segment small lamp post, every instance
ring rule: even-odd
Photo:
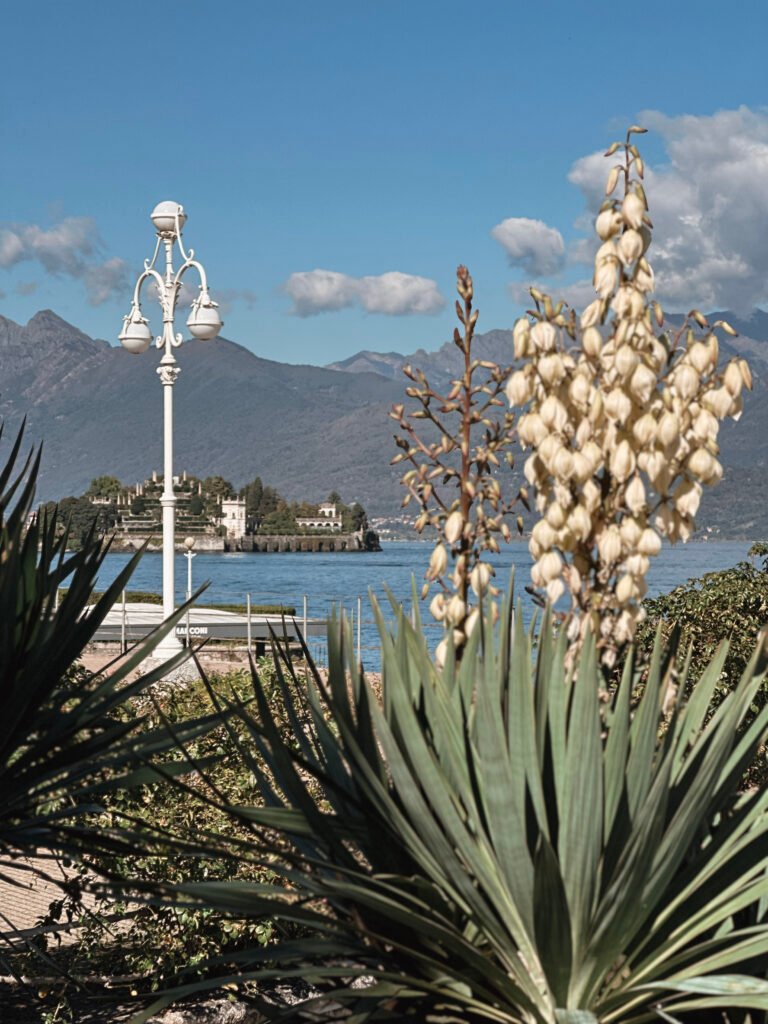
[[[139,354],[149,349],[153,336],[147,318],[141,314],[141,287],[150,278],[155,284],[163,318],[163,332],[155,340],[155,346],[164,351],[157,372],[163,385],[164,401],[164,489],[160,500],[163,517],[163,617],[168,618],[175,609],[174,580],[174,543],[176,499],[173,488],[173,387],[180,371],[173,350],[182,344],[183,336],[174,332],[174,317],[183,278],[189,268],[194,268],[200,279],[199,294],[193,302],[187,324],[190,334],[201,340],[210,340],[218,335],[223,325],[216,303],[211,300],[204,268],[194,257],[194,250],[185,251],[182,239],[182,230],[187,218],[181,206],[173,201],[164,201],[157,205],[150,216],[158,236],[153,258],[144,262],[144,269],[137,279],[132,304],[119,337],[121,343],[130,353]],[[169,633],[154,650],[157,657],[165,659],[177,653],[181,646],[177,637]],[[173,251],[177,243],[183,262],[177,271],[173,266]],[[165,255],[165,275],[161,274],[156,265],[162,247]]]
[[[195,556],[193,549],[195,544],[195,540],[192,536],[184,539],[185,557],[187,560],[187,581],[186,600],[189,601],[192,595],[192,560]],[[186,643],[189,648],[191,642],[190,631],[190,610],[188,607],[186,615]]]

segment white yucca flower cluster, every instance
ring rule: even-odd
[[[630,136],[644,129],[632,127],[624,143],[610,146],[608,157],[623,148],[625,161],[611,170],[595,229],[601,242],[595,257],[594,287],[598,297],[583,311],[580,321],[535,289],[530,290],[537,308],[516,323],[513,334],[515,357],[525,365],[511,375],[505,388],[510,405],[526,409],[518,423],[518,439],[531,453],[525,464],[525,476],[536,492],[536,507],[541,516],[532,531],[529,546],[535,560],[531,580],[554,603],[568,590],[574,612],[573,637],[590,622],[600,635],[604,661],[610,663],[618,647],[630,640],[643,614],[641,605],[650,558],[659,553],[663,538],[686,541],[692,534],[703,486],[716,483],[722,476],[717,439],[720,420],[741,416],[743,386],[751,387],[751,374],[744,359],[733,359],[719,371],[717,329],[736,334],[724,321],[710,326],[702,314],[694,310],[676,332],[656,334],[663,326],[662,309],[648,299],[655,282],[647,257],[652,229],[643,183],[643,161]],[[612,195],[622,181],[623,196]]]

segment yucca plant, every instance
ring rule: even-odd
[[[132,678],[159,638],[175,625],[171,620],[135,648],[116,670],[101,677],[72,668],[126,584],[140,556],[134,557],[98,600],[91,604],[93,587],[110,545],[91,534],[77,553],[67,553],[67,530],[54,514],[32,515],[32,508],[41,452],[21,458],[22,428],[0,473],[0,795],[0,880],[19,881],[7,868],[21,865],[33,873],[46,874],[46,857],[76,857],[100,849],[138,850],[136,837],[128,822],[108,832],[93,826],[91,817],[105,791],[158,779],[149,761],[174,747],[176,739],[164,728],[147,729],[143,720],[118,721],[110,712],[172,670],[187,653],[137,678]],[[211,726],[212,718],[184,724],[177,737],[188,740]],[[66,579],[69,587],[62,601],[57,603],[57,590]],[[0,929],[0,936],[6,938],[7,919]],[[32,863],[19,858],[34,854]]]
[[[261,786],[264,806],[230,808],[231,814],[253,826],[253,842],[241,855],[273,865],[290,882],[290,889],[227,881],[183,886],[181,895],[245,918],[265,916],[305,928],[305,937],[236,955],[231,981],[303,978],[351,1012],[351,1021],[412,1019],[439,1022],[524,1022],[528,1024],[631,1024],[660,1018],[705,1021],[707,1009],[768,1009],[768,983],[755,975],[768,950],[768,929],[760,913],[768,894],[768,792],[738,792],[741,777],[768,730],[768,709],[739,731],[765,673],[766,657],[760,647],[734,691],[707,716],[727,650],[722,648],[699,680],[687,704],[674,699],[684,688],[687,667],[658,643],[639,687],[631,656],[616,691],[607,693],[594,642],[589,636],[574,666],[566,667],[567,634],[545,614],[540,630],[526,630],[507,602],[500,633],[481,623],[462,658],[436,670],[419,625],[402,615],[391,633],[381,620],[382,692],[380,701],[355,663],[351,638],[337,622],[330,629],[328,673],[296,674],[285,656],[280,663],[284,711],[276,714],[254,669],[255,713],[233,699],[225,702],[233,738]],[[294,741],[285,742],[285,721],[293,724]],[[283,1016],[262,1006],[272,1020]]]

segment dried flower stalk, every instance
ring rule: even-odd
[[[510,500],[504,497],[497,474],[503,462],[511,468],[515,459],[510,451],[514,419],[502,397],[511,368],[472,358],[472,342],[479,311],[472,309],[473,281],[466,267],[458,267],[456,313],[464,331],[454,330],[454,342],[464,357],[463,374],[451,382],[451,390],[444,396],[431,387],[423,371],[406,366],[403,371],[412,383],[405,392],[419,407],[407,413],[403,404],[395,405],[389,415],[398,422],[402,434],[394,436],[400,451],[391,462],[411,464],[401,481],[407,490],[403,506],[415,501],[420,511],[414,527],[420,533],[429,525],[438,533],[421,596],[426,598],[433,583],[439,588],[430,605],[431,615],[445,626],[446,634],[435,655],[440,663],[444,660],[449,632],[458,658],[479,617],[479,602],[495,611],[496,588],[492,583],[493,567],[482,555],[499,550],[499,537],[509,541],[511,532],[507,519],[518,499],[527,502],[525,488]],[[429,441],[417,429],[417,421],[429,421],[438,439]],[[522,532],[522,520],[518,516],[517,529]]]

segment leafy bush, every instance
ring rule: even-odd
[[[221,879],[280,884],[274,870],[235,857],[238,842],[248,831],[232,821],[222,809],[203,800],[203,790],[191,772],[187,776],[190,789],[182,794],[171,779],[115,792],[105,800],[105,813],[97,821],[98,826],[109,830],[117,820],[131,819],[139,834],[147,828],[146,849],[90,858],[89,865],[100,874],[130,876],[136,889],[166,889],[186,882]],[[105,898],[99,905],[97,915],[87,917],[88,926],[70,960],[70,967],[81,972],[144,976],[155,989],[177,975],[193,976],[214,957],[223,956],[248,944],[265,945],[274,937],[272,921],[236,922],[218,912],[165,900],[131,905]],[[230,700],[246,702],[253,697],[250,672],[242,671],[219,677],[157,687],[151,697],[139,695],[114,713],[116,721],[135,724],[142,730],[167,727],[174,731],[210,712],[209,688]],[[243,764],[235,742],[222,721],[217,727],[166,758],[177,763],[205,765],[211,783],[235,804],[250,804],[260,798],[252,770]],[[271,706],[280,713],[279,695],[270,682],[274,675],[265,664],[261,673]],[[117,942],[106,922],[117,914],[122,918]],[[158,830],[173,838],[171,850],[156,842]],[[205,848],[204,841],[216,836],[221,839]]]
[[[681,631],[681,648],[691,652],[690,677],[696,679],[711,660],[720,644],[727,639],[729,646],[716,696],[722,696],[737,684],[753,653],[759,632],[768,622],[768,572],[743,561],[732,568],[703,575],[675,588],[667,594],[643,602],[648,616],[638,629],[638,646],[647,653],[651,650],[656,632],[660,629],[664,638],[668,639],[676,627]]]
[[[546,617],[537,636],[506,608],[500,637],[482,622],[458,665],[451,648],[442,671],[432,661],[419,623],[411,625],[402,613],[392,636],[382,621],[382,703],[355,664],[352,636],[330,629],[328,674],[278,676],[286,711],[275,713],[268,684],[255,676],[255,709],[229,696],[221,703],[232,713],[231,736],[262,790],[263,806],[230,806],[231,820],[253,828],[247,859],[277,870],[291,883],[289,893],[250,882],[198,881],[178,886],[181,894],[254,922],[268,918],[309,928],[312,936],[238,954],[239,980],[301,977],[324,987],[353,1010],[353,1019],[560,1024],[651,1021],[661,999],[669,1015],[713,1008],[768,1008],[768,983],[750,976],[768,949],[768,929],[758,909],[768,892],[765,864],[768,792],[738,793],[739,779],[768,730],[768,708],[761,711],[741,737],[736,736],[765,677],[765,661],[759,653],[708,721],[706,716],[728,652],[720,650],[686,703],[674,699],[675,653],[657,645],[642,692],[633,705],[637,676],[630,658],[617,691],[608,695],[591,633],[571,672],[566,668],[567,636]],[[362,988],[345,984],[355,975],[370,979]]]

